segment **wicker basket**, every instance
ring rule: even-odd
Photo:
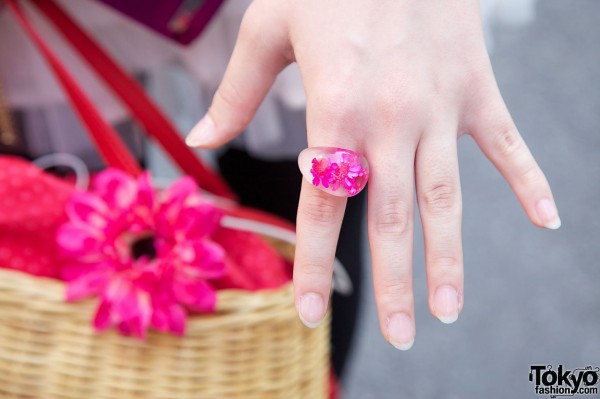
[[[189,318],[186,338],[151,332],[145,341],[120,336],[115,332],[96,333],[91,326],[96,301],[65,303],[65,285],[58,281],[35,277],[18,272],[0,269],[0,398],[83,399],[301,399],[324,399],[328,397],[329,357],[329,317],[315,330],[308,329],[299,321],[293,305],[291,283],[278,290],[255,292],[229,290],[219,291],[217,313]]]

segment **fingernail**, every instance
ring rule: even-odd
[[[555,205],[549,198],[544,198],[538,201],[537,207],[537,211],[540,218],[543,224],[546,228],[554,230],[558,229],[561,225],[561,221],[559,216],[558,211]]]
[[[458,318],[459,304],[458,294],[455,288],[449,285],[445,285],[438,288],[435,293],[434,300],[434,312],[436,317],[445,324],[450,324],[455,322]]]
[[[321,322],[323,318],[325,313],[325,309],[324,302],[321,296],[317,294],[313,293],[307,293],[300,298],[299,305],[299,314],[300,318],[305,325],[310,328],[314,328],[318,326]]]
[[[209,142],[211,138],[215,135],[215,130],[216,130],[214,122],[208,113],[194,126],[194,127],[188,135],[185,141],[188,146],[193,147],[199,147]]]
[[[311,147],[304,150],[299,154],[298,163],[301,172],[306,180],[319,189],[336,196],[350,197],[356,195],[362,191],[367,183],[369,175],[369,168],[367,160],[360,153],[345,149],[333,147]]]
[[[388,338],[391,344],[396,348],[404,351],[408,350],[413,346],[415,334],[414,327],[411,317],[404,313],[400,313],[392,315],[388,320]]]

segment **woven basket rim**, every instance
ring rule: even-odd
[[[19,270],[0,268],[0,286],[4,288],[15,287],[16,291],[16,285],[29,284],[33,286],[38,286],[44,289],[39,291],[40,295],[45,300],[73,305],[80,303],[84,303],[95,302],[97,298],[93,297],[81,300],[69,302],[66,298],[66,282],[54,278],[43,276],[36,276]],[[252,291],[243,289],[221,289],[217,290],[217,309],[215,313],[230,311],[233,304],[232,301],[235,297],[239,297],[239,300],[249,299],[259,293],[268,295],[288,291],[292,285],[291,280],[277,288],[271,288],[255,290]]]

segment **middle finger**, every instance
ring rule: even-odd
[[[461,223],[462,207],[457,155],[456,130],[452,124],[443,124],[432,131],[425,132],[420,141],[416,156],[416,172],[417,194],[424,235],[430,310],[438,319],[447,324],[456,321],[462,307],[463,289],[463,261],[461,237]]]
[[[372,254],[374,287],[381,329],[386,339],[398,349],[407,350],[413,345],[415,335],[414,306],[412,275],[413,234],[414,216],[414,158],[416,143],[405,140],[394,145],[392,140],[382,140],[371,146],[367,155],[371,166],[368,196],[368,214],[369,238]],[[394,135],[398,137],[407,137],[407,135]]]

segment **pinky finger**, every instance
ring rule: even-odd
[[[517,129],[497,89],[490,99],[484,100],[478,110],[475,122],[467,127],[478,145],[487,157],[496,167],[509,183],[532,222],[538,226],[550,229],[557,229],[561,226],[561,222],[550,187],[546,178]]]

